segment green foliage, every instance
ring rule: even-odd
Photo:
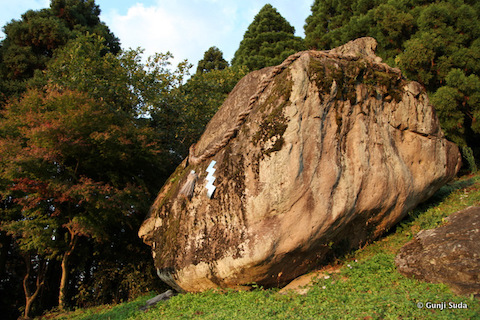
[[[121,110],[137,117],[146,115],[158,108],[170,91],[182,83],[189,67],[186,61],[180,63],[177,69],[172,72],[169,68],[170,64],[169,59],[174,57],[168,52],[164,54],[157,54],[147,58],[145,63],[142,62],[142,49],[123,51],[117,56],[111,53],[101,54],[106,48],[103,38],[92,34],[87,34],[78,37],[57,51],[44,73],[37,73],[33,81],[38,85],[42,84],[59,89],[77,90],[88,93],[92,98],[103,101],[118,111]]]
[[[457,69],[452,69],[445,78],[446,85],[440,87],[432,97],[432,103],[436,106],[439,118],[448,137],[461,146],[464,147],[468,146],[473,149],[478,151],[480,147],[480,111],[480,78],[475,74],[465,75],[464,71]]]
[[[440,189],[431,200],[414,210],[409,217],[389,235],[337,261],[340,273],[331,273],[316,279],[310,291],[305,295],[290,293],[281,296],[276,289],[268,289],[256,288],[250,292],[228,290],[181,294],[165,302],[160,302],[146,312],[136,310],[154,295],[142,297],[130,303],[78,311],[67,315],[59,315],[54,319],[222,319],[397,319],[476,319],[480,313],[480,304],[472,297],[457,296],[444,284],[432,284],[404,277],[395,269],[394,258],[398,250],[420,230],[435,227],[444,223],[444,218],[452,213],[480,203],[479,176],[464,178]],[[428,302],[437,303],[444,302],[463,303],[468,305],[468,309],[429,309],[416,307],[419,302],[424,304]]]
[[[251,71],[279,64],[290,55],[304,49],[303,39],[294,36],[295,29],[268,3],[257,14],[245,33],[242,41],[232,60],[232,66],[245,66]]]
[[[219,49],[215,47],[211,47],[204,53],[204,57],[198,63],[196,74],[205,73],[210,72],[214,70],[222,70],[228,67],[228,63],[223,57],[223,53]]]
[[[462,154],[463,156],[467,161],[469,167],[469,171],[473,173],[476,173],[478,170],[473,153],[473,150],[470,148],[466,146],[465,146],[460,150],[462,150]]]
[[[359,37],[368,36],[375,37],[378,43],[377,53],[391,66],[400,68],[407,77],[420,83],[425,86],[438,113],[442,127],[448,138],[462,146],[467,145],[472,149],[476,157],[480,157],[480,143],[478,115],[480,88],[477,83],[480,70],[480,6],[475,1],[451,0],[436,1],[430,0],[408,0],[400,1],[378,0],[352,0],[346,1],[316,0],[312,8],[312,14],[307,18],[305,28],[305,42],[309,48],[329,49]]]
[[[355,8],[354,0],[343,1],[329,0],[316,0],[312,6],[312,14],[306,19],[305,32],[305,43],[307,47],[321,50],[332,48],[338,45],[337,43],[342,41],[341,37],[342,33],[342,27],[346,25],[352,16],[352,12],[351,8]],[[363,3],[358,7],[364,10],[367,8],[370,9],[368,1],[362,1]]]
[[[27,81],[32,78],[36,70],[44,70],[48,61],[52,59],[55,50],[66,44],[69,40],[87,32],[100,36],[104,39],[105,47],[104,53],[108,52],[117,53],[120,49],[119,41],[99,19],[100,10],[93,0],[52,0],[50,8],[37,11],[30,10],[23,14],[20,20],[13,20],[4,26],[4,30],[6,37],[0,44],[0,72],[1,76],[0,85],[3,95],[0,99],[0,103],[5,103],[10,96],[17,96],[26,89]]]
[[[183,156],[187,155],[189,146],[196,142],[204,130],[208,122],[213,116],[237,83],[249,71],[244,67],[230,67],[220,70],[214,70],[204,73],[198,73],[193,76],[183,85],[172,92],[171,99],[169,103],[170,109],[175,112],[176,117],[170,117],[163,112],[153,112],[152,117],[157,126],[161,127],[168,126],[173,127],[171,132],[176,134],[171,138],[174,143],[171,150],[175,150]]]
[[[102,53],[108,52],[117,53],[120,51],[120,46],[119,39],[114,36],[109,29],[99,18],[101,11],[98,5],[95,4],[95,0],[51,0],[50,10],[52,15],[59,18],[76,36],[87,33],[92,33],[103,37],[107,48]]]

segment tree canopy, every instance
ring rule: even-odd
[[[1,76],[0,87],[2,94],[0,101],[5,102],[8,97],[19,94],[26,89],[27,80],[31,79],[36,71],[45,69],[47,63],[53,56],[55,50],[64,45],[70,40],[87,32],[103,37],[105,45],[103,54],[107,52],[118,53],[120,49],[119,40],[112,34],[107,26],[99,20],[100,10],[93,0],[52,0],[50,8],[35,11],[30,10],[23,14],[20,20],[12,20],[3,27],[6,36],[0,46],[0,72]]]
[[[480,70],[480,5],[478,1],[468,0],[445,0],[441,1],[421,0],[390,1],[386,0],[350,0],[346,1],[326,0],[316,0],[312,7],[312,14],[307,18],[305,28],[305,40],[308,48],[329,49],[362,36],[373,36],[378,42],[377,53],[390,65],[400,68],[409,79],[418,81],[425,86],[438,113],[439,118],[448,138],[464,147],[472,148],[477,158],[480,156],[480,132],[478,123],[480,108],[477,97],[480,93],[477,83]]]
[[[59,305],[64,308],[66,284],[69,269],[68,260],[76,247],[79,237],[88,237],[97,242],[113,241],[111,230],[105,226],[134,226],[133,221],[139,222],[145,214],[147,204],[146,199],[151,199],[153,186],[158,186],[158,181],[152,181],[154,177],[165,176],[165,163],[161,163],[161,148],[157,141],[157,135],[152,128],[140,127],[125,114],[115,112],[104,102],[93,100],[83,93],[68,90],[40,92],[36,90],[29,90],[20,101],[6,105],[0,125],[0,156],[2,184],[0,190],[0,197],[9,201],[7,209],[2,211],[2,229],[15,238],[20,252],[40,257],[45,260],[59,258],[62,262],[62,276]],[[137,233],[135,227],[128,231]]]
[[[278,65],[290,55],[304,49],[303,39],[294,35],[295,31],[294,27],[290,25],[286,19],[280,15],[276,9],[269,4],[266,4],[255,17],[253,22],[249,26],[232,61],[232,66],[245,66],[251,71],[263,68],[269,66]]]
[[[229,66],[228,62],[223,58],[223,54],[221,50],[216,47],[211,47],[204,53],[204,57],[198,63],[196,74],[205,73],[215,70],[223,70]]]
[[[124,293],[118,297],[128,297],[136,287],[149,285],[153,279],[152,264],[138,263],[132,256],[143,261],[149,261],[149,253],[136,235],[151,202],[165,180],[180,161],[180,157],[169,149],[173,142],[167,140],[170,128],[156,126],[152,120],[143,116],[153,112],[164,113],[164,104],[171,90],[179,87],[188,68],[181,66],[175,71],[168,69],[170,54],[158,54],[143,61],[140,50],[128,50],[116,55],[109,53],[102,37],[88,33],[77,37],[58,49],[47,63],[44,72],[35,74],[31,81],[36,84],[28,88],[21,96],[6,103],[0,117],[0,229],[13,240],[12,250],[24,258],[27,272],[25,276],[26,316],[41,286],[45,286],[44,278],[50,283],[55,283],[47,269],[56,268],[60,277],[57,290],[58,304],[61,308],[69,305],[69,299],[76,294],[88,303],[89,299],[110,299],[105,290],[123,289]],[[72,268],[72,260],[85,269]],[[108,275],[108,269],[118,276],[115,284],[113,275]],[[77,255],[77,250],[88,253],[83,256]],[[67,279],[72,276],[78,277],[72,282]],[[103,287],[92,288],[101,282]],[[4,244],[9,242],[8,238],[3,238]],[[118,271],[120,264],[125,271]]]

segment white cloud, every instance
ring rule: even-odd
[[[174,64],[186,59],[191,63],[195,64],[202,58],[205,51],[212,46],[218,47],[224,54],[224,58],[230,61],[238,47],[248,26],[253,20],[258,11],[267,3],[271,4],[295,27],[297,35],[303,36],[303,27],[306,18],[310,13],[310,7],[314,0],[299,0],[295,1],[287,0],[189,0],[95,0],[102,10],[100,18],[120,40],[123,48],[144,48],[146,56],[158,53],[172,52],[175,57]],[[2,27],[13,18],[18,20],[23,13],[30,9],[36,10],[49,7],[50,0],[0,0],[2,10],[0,10],[0,22]],[[0,39],[4,36],[0,32]]]
[[[123,48],[133,48],[140,47],[145,48],[146,55],[150,55],[156,52],[172,52],[175,57],[175,63],[187,58],[191,63],[195,63],[203,57],[203,53],[211,46],[220,47],[232,34],[235,30],[235,17],[237,10],[234,6],[221,6],[211,2],[205,1],[201,3],[197,1],[169,1],[168,5],[163,1],[153,6],[145,6],[141,4],[137,4],[129,8],[125,16],[112,11],[101,16],[116,36],[120,38]]]
[[[115,10],[103,10],[101,18],[120,39],[123,48],[131,48],[141,47],[145,49],[147,56],[157,52],[172,52],[175,57],[175,64],[187,58],[190,63],[196,63],[203,58],[203,54],[210,46],[216,46],[223,51],[225,59],[231,60],[248,26],[258,12],[268,1],[245,0],[241,2],[234,0],[172,0],[166,1],[159,0],[149,5],[138,3],[130,7],[126,13],[122,15]],[[295,27],[297,35],[303,36],[303,26],[305,19],[310,13],[310,7],[314,0],[306,0],[293,2],[288,0],[273,0],[269,2]]]

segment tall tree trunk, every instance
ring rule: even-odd
[[[61,268],[62,271],[59,292],[59,309],[64,310],[66,304],[65,297],[66,290],[69,271],[69,265],[68,267],[69,258],[73,251],[74,251],[75,247],[78,237],[74,232],[70,232],[71,236],[69,245],[69,249],[65,252],[62,259]]]
[[[32,305],[39,293],[44,284],[44,280],[46,272],[46,262],[41,259],[39,264],[36,281],[36,286],[35,290],[33,294],[31,294],[28,284],[32,269],[31,262],[31,254],[25,254],[24,257],[27,271],[24,277],[23,284],[26,302],[24,314],[24,319],[30,319],[29,315],[31,310]]]

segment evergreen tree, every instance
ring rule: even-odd
[[[211,47],[204,53],[204,57],[198,63],[196,74],[205,73],[215,70],[222,70],[228,67],[228,63],[223,57],[223,53],[216,47]]]
[[[349,21],[353,14],[352,8],[355,0],[337,1],[339,0],[315,0],[315,1],[311,8],[312,14],[306,19],[305,32],[305,43],[307,47],[320,50],[327,49],[337,46],[336,39],[341,40],[339,39],[340,33],[338,29],[346,25]]]
[[[303,40],[299,37],[294,36],[294,27],[289,24],[287,20],[278,13],[278,11],[269,4],[266,4],[255,17],[253,22],[249,26],[232,61],[232,66],[245,66],[251,71],[265,67],[279,64],[290,55],[304,49],[304,45]]]
[[[446,85],[439,88],[432,97],[432,101],[436,108],[440,119],[442,119],[442,126],[449,138],[462,147],[471,146],[474,150],[480,148],[480,78],[475,74],[471,74],[466,76],[464,71],[459,69],[452,69],[446,77]]]
[[[13,20],[4,26],[5,37],[0,46],[0,86],[2,93],[0,104],[5,102],[12,95],[18,95],[26,89],[27,81],[32,78],[36,70],[44,70],[48,61],[52,58],[55,50],[78,36],[87,32],[103,37],[106,45],[104,53],[109,52],[116,53],[120,51],[119,41],[110,31],[106,25],[99,20],[100,9],[93,0],[52,0],[50,8],[35,11],[30,10],[23,14],[20,20]]]
[[[478,1],[468,0],[407,0],[398,2],[383,0],[350,0],[346,1],[326,0],[316,0],[312,8],[312,14],[307,19],[305,30],[305,40],[309,48],[329,49],[359,37],[368,36],[375,37],[378,43],[377,52],[390,66],[399,67],[409,79],[418,81],[425,86],[437,111],[442,126],[448,138],[463,146],[473,149],[476,158],[480,157],[480,129],[478,123],[478,106],[477,97],[480,92],[476,82],[480,74],[480,5]]]

